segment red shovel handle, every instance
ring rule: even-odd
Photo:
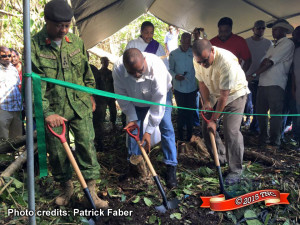
[[[125,129],[128,134],[132,137],[138,142],[140,139],[139,140],[140,131],[139,126],[136,124],[135,124],[131,126],[126,129]],[[137,135],[132,134],[131,132],[135,130],[136,128],[138,131]]]
[[[201,111],[201,115],[202,117],[206,122],[207,123],[211,122],[212,121],[212,117],[209,119],[208,120],[205,116],[205,111]],[[213,111],[213,108],[210,108],[207,110],[212,111]]]
[[[64,122],[63,122],[62,126],[63,130],[62,128],[62,133],[60,134],[55,133],[52,129],[48,123],[47,126],[51,133],[55,136],[60,139],[61,143],[65,143],[66,141],[65,134],[66,130],[66,126]]]

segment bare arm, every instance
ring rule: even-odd
[[[204,83],[205,82],[199,82],[199,87],[201,95],[203,102],[203,109],[207,109],[211,108],[210,102],[209,95],[210,94],[208,89]]]
[[[247,72],[250,67],[252,62],[252,58],[250,58],[244,62],[243,67],[244,68],[242,68],[245,73]]]

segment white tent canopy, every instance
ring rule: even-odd
[[[239,34],[244,37],[249,37],[252,33],[251,29],[256,20],[263,20],[269,23],[279,18],[287,19],[294,27],[300,25],[300,0],[100,0],[71,0],[75,18],[81,37],[84,41],[87,48],[91,48],[103,40],[116,32],[144,13],[148,12],[167,23],[172,24],[190,32],[196,27],[204,27],[209,39],[217,35],[217,24],[219,19],[226,16],[232,18],[233,22],[233,33]],[[266,37],[271,38],[271,34],[270,29],[266,29]]]

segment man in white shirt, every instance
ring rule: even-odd
[[[199,81],[199,87],[203,102],[203,110],[210,110],[213,106],[217,112],[233,112],[233,114],[229,113],[224,114],[223,123],[225,142],[225,147],[216,130],[218,118],[222,115],[219,113],[212,113],[211,119],[207,124],[203,121],[202,132],[206,145],[212,157],[213,157],[210,139],[208,132],[210,129],[216,136],[216,143],[218,150],[220,163],[224,164],[227,160],[229,168],[229,173],[224,181],[228,184],[233,184],[239,182],[242,171],[242,165],[244,150],[244,146],[242,133],[240,131],[240,126],[247,96],[249,92],[245,74],[239,63],[237,57],[229,51],[212,45],[208,40],[203,39],[201,40],[196,40],[193,45],[194,65],[196,73],[196,77]]]
[[[267,26],[272,28],[272,34],[275,41],[274,45],[269,48],[257,71],[247,77],[249,82],[259,75],[259,81],[256,105],[258,114],[267,114],[270,109],[270,114],[281,114],[283,109],[285,93],[285,90],[288,78],[288,73],[293,59],[294,49],[295,47],[293,42],[286,37],[286,35],[293,32],[293,28],[286,20],[279,20],[274,23]],[[281,126],[282,118],[278,116],[274,116],[270,118],[270,131],[268,131],[268,116],[259,116],[258,121],[260,130],[259,141],[258,145],[263,146],[270,143],[270,145],[266,147],[277,149],[281,143],[280,136],[281,138]],[[268,137],[270,132],[270,138]]]
[[[165,42],[165,47],[167,55],[169,55],[171,52],[172,51],[178,48],[178,39],[179,31],[178,27],[177,30],[174,26],[170,25],[169,28],[169,32],[166,34],[164,42]]]
[[[265,21],[259,20],[254,23],[254,27],[252,28],[253,34],[252,36],[246,39],[247,44],[251,53],[252,58],[252,62],[249,69],[247,70],[246,74],[247,76],[252,74],[258,69],[261,62],[267,51],[272,44],[271,40],[269,40],[263,37],[265,29],[266,28]],[[256,111],[256,98],[258,86],[258,77],[257,77],[247,84],[251,92],[248,96],[249,100],[250,98],[249,104],[251,104],[250,107],[253,107],[253,112],[255,115]],[[256,116],[253,116],[253,119],[250,125],[249,129],[251,133],[258,134],[259,130],[257,118]]]
[[[149,21],[144,21],[141,26],[141,35],[136,39],[130,41],[127,45],[125,50],[129,49],[130,48],[136,48],[140,50],[142,52],[146,52],[154,54],[160,57],[161,57],[167,68],[168,70],[169,68],[169,63],[167,59],[166,54],[161,44],[160,44],[155,40],[153,39],[154,33],[154,25]]]
[[[124,52],[124,54],[115,64],[113,69],[114,89],[116,94],[127,96],[158,103],[171,105],[168,96],[170,93],[172,77],[161,59],[153,54],[145,53],[141,53],[137,48],[130,48]],[[140,137],[142,144],[145,143],[145,149],[150,151],[150,145],[151,135],[156,127],[159,126],[162,137],[162,148],[165,159],[164,161],[167,166],[167,186],[170,188],[177,186],[176,176],[177,156],[174,131],[171,119],[171,108],[158,105],[150,105],[142,103],[118,100],[120,107],[127,117],[129,122],[124,129],[136,124],[141,128]],[[144,170],[144,161],[135,139],[128,138],[128,151],[130,158],[130,162],[136,166],[143,178],[149,177],[149,173]],[[149,119],[143,135],[143,121],[149,110]]]

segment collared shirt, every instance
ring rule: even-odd
[[[48,37],[46,26],[44,26],[42,30],[32,37],[31,42],[31,49],[32,71],[42,76],[56,79],[88,87],[95,88],[95,80],[89,65],[83,41],[77,36],[69,32],[62,40],[60,47]],[[58,114],[62,116],[66,113],[64,109],[65,104],[69,104],[79,117],[82,118],[92,112],[92,105],[90,97],[90,94],[46,82],[42,82],[41,85],[42,98],[44,117],[54,114]]]
[[[22,111],[22,99],[20,91],[18,86],[21,84],[20,78],[17,69],[10,63],[8,67],[4,67],[1,63],[0,66],[0,107],[2,110],[9,111]]]
[[[212,106],[216,104],[217,100],[220,96],[220,90],[230,90],[229,96],[227,101],[227,105],[236,99],[246,94],[250,93],[248,87],[248,83],[246,79],[245,74],[240,65],[237,58],[231,52],[224,49],[213,46],[214,50],[215,56],[213,63],[209,68],[205,68],[199,64],[194,59],[194,65],[196,73],[196,77],[200,82],[204,82],[210,93],[210,101]]]
[[[196,90],[197,89],[197,85],[195,76],[195,72],[193,64],[193,56],[192,49],[190,48],[185,52],[182,51],[180,47],[179,48],[171,52],[169,59],[170,68],[169,72],[170,72],[173,78],[173,85],[174,89],[182,93],[190,93]],[[185,79],[181,81],[175,79],[176,74],[182,74],[185,78]]]
[[[224,42],[217,36],[210,40],[211,44],[220,48],[223,48],[231,52],[238,58],[240,63],[241,63],[241,59],[245,61],[251,58],[251,54],[246,42],[245,39],[235,34],[232,34],[229,39]]]
[[[141,78],[137,79],[127,73],[126,69],[123,64],[123,57],[121,56],[118,61],[114,65],[113,71],[114,87],[115,93],[118,94],[135,98],[154,102],[163,104],[167,104],[166,103],[167,92],[171,89],[172,85],[171,86],[172,77],[166,68],[164,64],[161,59],[153,54],[144,52],[143,54],[146,60],[148,66],[148,70],[143,74]],[[164,115],[165,110],[165,106],[142,104],[144,103],[133,102],[122,100],[117,100],[122,110],[128,117],[129,121],[133,121],[138,120],[135,108],[135,106],[140,107],[150,107],[149,112],[149,120],[145,132],[152,134],[154,130],[159,124]]]
[[[293,59],[294,49],[295,47],[293,41],[289,40],[289,39],[285,37],[280,39],[274,45],[270,47],[266,54],[264,58],[268,58],[274,62],[273,66],[263,73],[260,74],[259,82],[259,86],[280,86],[284,91],[287,83],[289,70]]]
[[[126,47],[126,50],[130,48],[136,48],[140,50],[142,52],[144,52],[148,45],[142,38],[143,37],[139,37],[136,39],[129,41]],[[168,70],[169,68],[169,63],[167,59],[166,54],[160,43],[156,53],[157,56],[161,57],[167,68]]]

